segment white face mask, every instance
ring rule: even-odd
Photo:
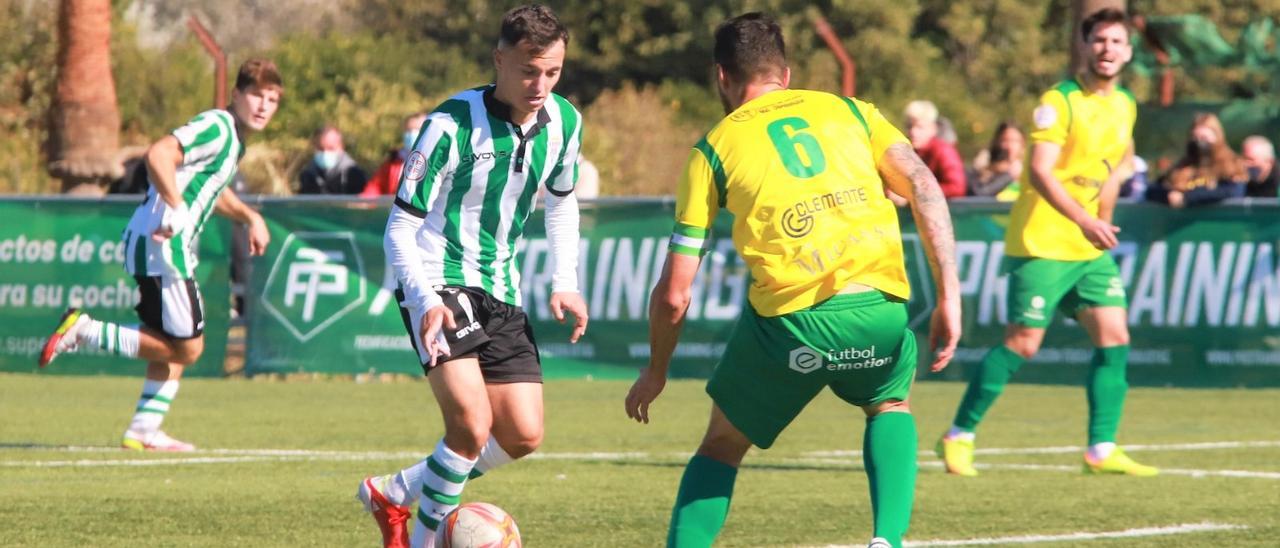
[[[403,147],[405,151],[411,151],[417,138],[418,132],[416,131],[409,130],[404,132],[403,137]]]
[[[314,161],[321,169],[326,170],[332,169],[338,162],[340,153],[336,151],[317,151],[314,156]]]

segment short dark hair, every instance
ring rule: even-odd
[[[252,86],[260,88],[268,88],[273,87],[283,92],[283,82],[277,66],[271,60],[262,58],[252,58],[247,60],[240,66],[235,83],[235,90],[243,91]]]
[[[774,74],[780,74],[787,66],[784,40],[780,26],[771,17],[759,12],[751,12],[723,21],[715,31],[714,60],[729,76],[736,80],[746,81],[758,76]]]
[[[530,4],[511,9],[504,15],[501,26],[499,46],[514,46],[525,40],[539,52],[544,51],[558,41],[563,41],[567,48],[569,41],[569,32],[550,8],[539,4]]]
[[[1128,32],[1128,16],[1124,11],[1114,8],[1105,8],[1092,13],[1081,21],[1081,36],[1084,41],[1089,41],[1093,30],[1100,25],[1118,23],[1124,25]]]

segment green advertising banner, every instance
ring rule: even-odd
[[[1178,211],[1150,205],[1125,205],[1117,213],[1122,243],[1115,253],[1130,300],[1132,340],[1130,380],[1133,384],[1199,386],[1280,386],[1280,288],[1278,207],[1237,205]],[[338,373],[419,371],[393,297],[395,281],[383,261],[382,238],[387,202],[265,200],[261,205],[272,229],[272,246],[254,265],[246,369],[249,373],[307,371]],[[649,291],[661,271],[671,224],[672,202],[660,200],[603,201],[583,205],[579,280],[592,317],[587,335],[575,346],[567,342],[569,328],[554,322],[545,306],[550,292],[551,266],[539,211],[531,218],[520,261],[523,292],[549,377],[632,377],[648,356],[646,312]],[[1007,204],[953,204],[965,317],[965,333],[955,366],[932,378],[957,379],[1003,336],[1007,280],[1000,270]],[[710,372],[746,299],[747,272],[728,238],[717,237],[703,263],[672,372],[675,376],[702,377]],[[1073,383],[1083,380],[1092,350],[1081,328],[1060,317],[1051,328],[1041,352],[1019,375],[1019,381]],[[923,336],[934,298],[923,251],[908,216],[904,215],[904,242],[914,294],[909,306],[912,326]],[[730,219],[721,217],[714,233],[727,236]]]
[[[129,324],[139,323],[134,309],[139,297],[135,282],[124,270],[125,253],[120,236],[139,201],[137,197],[102,199],[82,199],[58,197],[18,198],[0,198],[0,279],[0,372],[34,372],[41,347],[65,308],[74,305],[84,308],[95,318]],[[222,376],[229,316],[229,224],[220,220],[207,226],[200,239],[197,277],[204,299],[206,323],[204,355],[186,375]],[[43,372],[47,374],[143,374],[144,363],[88,351],[61,356]]]

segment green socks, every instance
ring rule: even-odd
[[[1129,345],[1096,349],[1093,355],[1087,386],[1087,393],[1089,408],[1089,419],[1088,432],[1090,445],[1115,441],[1127,391],[1126,371]]]
[[[917,472],[917,432],[914,417],[910,413],[887,412],[868,419],[864,437],[863,456],[870,487],[874,524],[874,536],[884,538],[895,547],[902,546],[902,539],[908,528],[912,511],[915,483]]]
[[[726,520],[738,469],[705,456],[695,455],[690,460],[683,475],[671,520],[667,541],[667,547],[690,548],[710,547]]]
[[[1001,393],[1012,376],[1026,360],[1003,345],[995,347],[988,353],[971,379],[960,405],[953,423],[956,427],[972,432]]]

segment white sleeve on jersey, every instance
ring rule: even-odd
[[[562,161],[556,168],[547,183],[548,194],[564,196],[570,193],[575,189],[578,179],[579,160],[582,134],[582,124],[581,119],[579,115],[577,126],[570,135],[568,141],[564,144],[565,148]]]
[[[547,193],[545,200],[545,227],[553,265],[552,292],[578,292],[578,260],[580,233],[579,229],[580,215],[578,202],[575,194],[571,193],[564,196],[558,196],[553,193]]]
[[[393,269],[405,295],[407,305],[412,309],[419,310],[424,313],[429,309],[442,303],[441,299],[431,286],[428,281],[417,240],[417,235],[425,221],[400,207],[392,206],[384,238],[384,248],[388,261]]]

